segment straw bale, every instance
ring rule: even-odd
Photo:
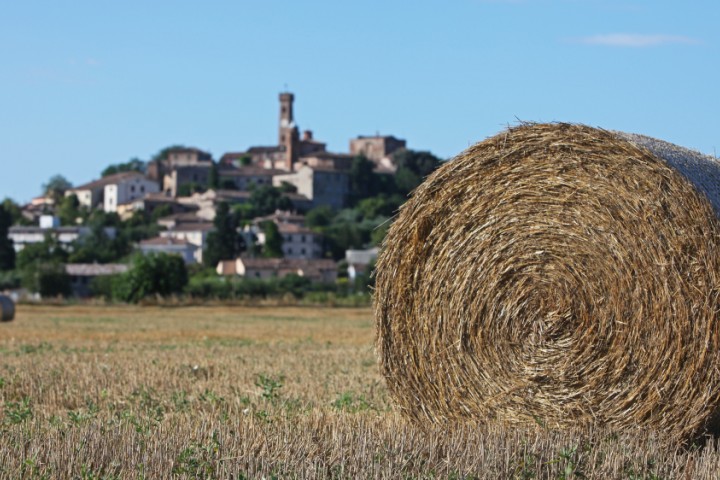
[[[15,311],[15,307],[14,303],[11,298],[0,294],[0,322],[6,322],[14,320]]]
[[[538,424],[559,428],[596,424],[620,428],[640,425],[665,432],[670,439],[689,440],[709,428],[720,407],[720,223],[715,211],[720,205],[720,169],[715,159],[654,139],[571,124],[523,124],[474,145],[434,172],[402,207],[385,240],[376,268],[375,314],[380,365],[392,396],[406,416],[419,421],[496,421],[508,424]]]

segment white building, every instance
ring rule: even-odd
[[[44,241],[47,235],[52,237],[58,241],[61,246],[70,251],[72,242],[80,240],[91,233],[91,229],[88,227],[77,226],[65,227],[61,227],[58,218],[48,215],[44,215],[40,217],[39,226],[13,226],[9,228],[8,237],[13,241],[15,251],[19,252],[24,249],[26,245],[40,243]],[[105,227],[104,232],[110,239],[115,238],[116,234],[116,229],[112,227]]]
[[[205,248],[208,234],[215,229],[213,223],[202,222],[200,223],[178,223],[171,229],[160,233],[161,238],[177,240],[178,241],[185,241],[196,248],[193,254],[194,262],[202,263],[203,259],[203,252]]]
[[[322,258],[322,235],[315,232],[306,227],[290,223],[276,223],[279,232],[283,240],[282,245],[283,257],[290,259],[317,259]],[[260,226],[256,226],[252,228],[259,245],[265,245],[265,234]]]
[[[186,264],[191,264],[196,263],[197,253],[198,247],[185,240],[163,237],[156,237],[151,239],[146,240],[139,242],[139,247],[143,254],[160,253],[172,254],[181,256]]]
[[[123,174],[119,174],[109,183],[104,186],[104,210],[107,212],[116,212],[119,205],[129,203],[135,200],[143,197],[148,193],[155,193],[159,192],[159,187],[157,183],[148,179],[142,174],[138,172],[126,172]]]
[[[369,265],[377,258],[379,250],[378,247],[366,250],[346,250],[346,256],[345,258],[348,264],[348,277],[353,281],[357,276],[357,275],[365,273]]]
[[[335,283],[337,279],[337,264],[331,259],[297,259],[275,258],[238,258],[235,260],[221,261],[218,265],[216,270],[219,275],[236,275],[250,279],[261,279],[282,278],[288,275],[297,275],[307,278],[313,282],[322,283]]]

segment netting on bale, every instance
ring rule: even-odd
[[[392,395],[405,415],[420,421],[443,422],[468,419],[561,428],[598,424],[614,427],[647,426],[667,433],[669,438],[685,440],[704,432],[720,407],[720,223],[713,206],[720,207],[720,168],[713,158],[653,139],[570,124],[529,124],[512,128],[466,150],[433,173],[402,207],[385,240],[376,268],[375,312],[381,367]]]
[[[11,298],[0,294],[0,321],[4,322],[13,321],[15,314],[15,307],[14,303]]]

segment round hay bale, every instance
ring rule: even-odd
[[[14,303],[12,299],[4,295],[0,295],[0,321],[4,322],[8,322],[13,320],[15,315],[15,307]]]
[[[559,428],[598,424],[614,427],[643,426],[661,430],[674,439],[689,439],[706,430],[720,404],[720,224],[713,206],[718,207],[720,170],[715,159],[653,139],[569,124],[526,124],[509,130],[469,148],[428,177],[403,206],[388,233],[376,266],[375,316],[381,368],[392,395],[405,415],[420,421],[444,422],[468,419],[516,424],[539,424]]]

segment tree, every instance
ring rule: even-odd
[[[36,263],[23,271],[22,285],[29,290],[38,293],[44,297],[53,297],[60,296],[67,297],[71,295],[72,289],[70,278],[65,269],[64,264],[57,262],[51,262],[47,263]]]
[[[311,228],[316,227],[324,227],[328,226],[332,222],[334,215],[332,208],[326,205],[321,205],[314,208],[307,212],[305,220],[307,226]]]
[[[9,229],[13,222],[12,215],[9,211],[5,209],[4,205],[0,204],[0,270],[11,270],[15,268],[15,253],[13,241],[8,237]]]
[[[185,197],[193,195],[195,193],[201,193],[207,190],[206,186],[196,182],[189,182],[178,186],[177,193],[177,197]]]
[[[263,221],[260,226],[261,227],[265,237],[265,241],[262,252],[262,256],[266,258],[279,258],[283,257],[283,253],[282,249],[283,239],[275,222],[271,221]]]
[[[281,193],[297,193],[298,190],[296,185],[290,183],[286,181],[282,181],[280,186],[278,188]]]
[[[5,198],[2,202],[2,206],[5,208],[6,212],[10,214],[12,219],[12,225],[22,225],[30,223],[28,219],[23,216],[21,207],[15,202],[9,198]]]
[[[121,232],[114,237],[116,238],[110,238],[102,225],[97,224],[92,226],[90,234],[75,242],[73,250],[69,255],[69,262],[74,263],[109,263],[117,261],[121,258],[128,254],[131,250],[130,242],[126,240],[126,232]]]
[[[62,198],[57,209],[57,214],[63,225],[76,225],[79,218],[81,220],[88,215],[86,209],[82,208],[76,194],[72,194]]]
[[[46,263],[63,263],[67,261],[68,254],[63,248],[55,237],[48,233],[45,237],[43,242],[26,245],[17,255],[16,260],[16,268],[23,270],[30,268],[35,264]]]
[[[440,159],[429,152],[425,151],[417,151],[405,149],[397,152],[393,156],[393,162],[397,168],[395,178],[398,189],[402,194],[406,194],[413,190],[423,181],[425,177],[434,171],[442,163]]]
[[[177,144],[166,147],[162,149],[152,157],[151,161],[157,162],[166,160],[170,151],[176,149],[181,149],[186,147],[183,145]]]
[[[123,172],[134,171],[144,173],[146,169],[146,163],[138,158],[131,158],[128,162],[110,165],[104,169],[101,173],[101,177],[105,177],[111,175]]]
[[[278,188],[268,185],[261,186],[255,186],[251,192],[250,202],[253,206],[257,215],[267,215],[279,210],[292,210],[292,202],[286,197],[282,193]]]
[[[368,159],[363,155],[354,156],[351,166],[349,178],[350,186],[349,204],[353,206],[359,201],[371,195],[376,195],[377,182],[375,180],[375,174],[373,173],[374,163]]]
[[[58,174],[50,178],[47,183],[43,184],[42,188],[45,195],[52,198],[57,202],[61,199],[65,192],[66,191],[72,188],[72,184],[63,176]]]
[[[188,282],[188,274],[184,261],[180,256],[161,253],[136,256],[129,271],[117,277],[113,284],[113,296],[120,300],[135,303],[148,296],[157,295],[164,296],[181,293]]]
[[[213,160],[211,163],[208,179],[208,189],[218,189],[220,185],[220,181],[218,169],[216,164]]]
[[[236,217],[230,213],[228,202],[220,202],[217,207],[214,222],[215,230],[209,233],[207,239],[207,246],[203,253],[203,260],[206,265],[212,267],[216,266],[219,261],[224,260],[234,259],[242,250],[241,238],[238,234],[237,229],[238,226]]]

